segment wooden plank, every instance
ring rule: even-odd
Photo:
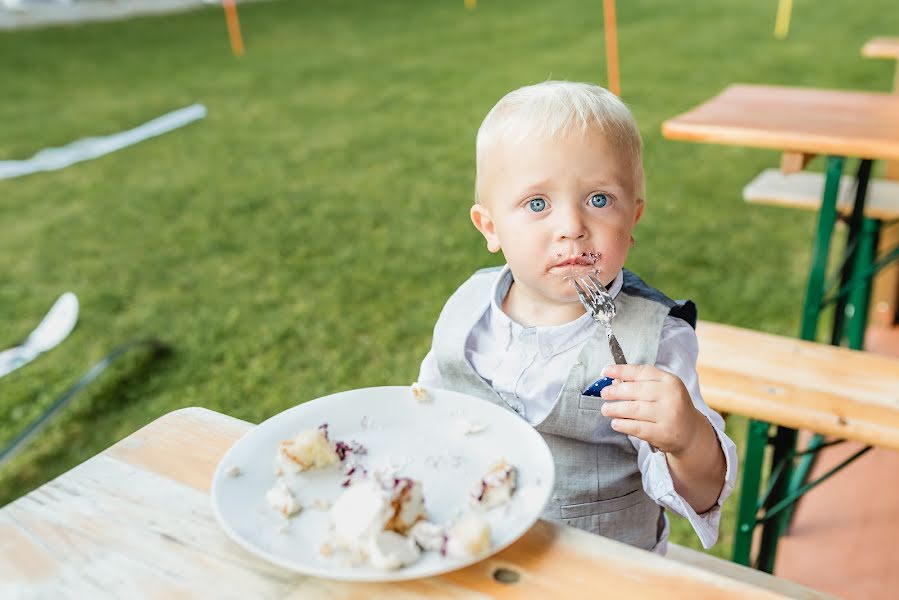
[[[817,211],[820,207],[824,185],[824,177],[823,173],[801,172],[787,175],[776,169],[766,169],[743,188],[743,199],[749,202],[791,207]],[[870,180],[865,210],[865,215],[876,219],[889,220],[899,218],[899,182],[878,179]],[[843,176],[841,180],[837,208],[840,213],[847,216],[852,212],[856,182],[853,176]]]
[[[813,154],[848,156],[875,159],[899,159],[899,99],[894,94],[775,86],[736,84],[728,87],[718,95],[688,112],[668,120],[662,126],[663,135],[670,139],[776,149]]]
[[[700,349],[698,368],[703,396],[708,404],[719,411],[738,414],[799,429],[805,429],[884,447],[899,449],[899,361],[878,355],[701,321],[697,328]]]
[[[742,580],[671,561],[660,556],[572,528],[541,521],[520,540],[498,554],[468,568],[434,578],[394,584],[355,584],[322,580],[293,574],[256,559],[228,539],[213,518],[206,489],[218,459],[251,425],[195,407],[168,414],[105,452],[1,510],[0,592],[26,589],[38,596],[72,595],[91,598],[111,591],[123,597],[174,597],[393,598],[513,598],[580,597],[588,590],[600,590],[611,597],[720,598],[770,598],[783,596],[764,587],[765,579]],[[521,577],[516,584],[502,584],[492,577],[497,568],[513,569]],[[23,549],[36,560],[10,561],[6,557]],[[197,475],[186,477],[182,461],[188,456]]]
[[[209,491],[214,470],[220,458],[235,441],[252,426],[247,422],[202,408],[192,407],[172,412],[150,423],[105,451],[106,455],[117,458],[125,462],[165,476],[204,492]]]
[[[760,585],[776,591],[788,597],[801,600],[823,600],[837,597],[809,588],[789,580],[772,576],[762,571],[745,567],[733,562],[718,558],[712,555],[669,543],[666,557],[671,560],[695,566],[702,569],[725,574],[730,577],[756,585]]]
[[[787,174],[797,173],[801,171],[814,159],[816,155],[799,152],[790,152],[788,151],[783,153],[782,152],[780,169],[782,173]]]
[[[895,37],[876,37],[865,43],[862,49],[862,55],[866,57],[893,59],[899,59],[899,38]]]

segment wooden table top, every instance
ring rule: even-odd
[[[848,156],[861,158],[899,160],[899,98],[896,94],[762,85],[733,84],[716,96],[685,113],[663,122],[662,133],[668,139],[774,149],[796,153]]]
[[[685,564],[569,527],[540,521],[516,543],[478,564],[437,577],[398,583],[349,583],[318,579],[289,572],[254,557],[229,539],[214,520],[208,494],[214,468],[225,451],[253,425],[206,409],[194,408],[171,412],[53,481],[0,509],[0,597],[255,598],[474,598],[572,598],[584,596],[697,599],[782,597],[772,587],[792,597],[815,597],[808,589],[704,554],[695,564]],[[521,577],[516,584],[498,583],[492,575],[500,567],[515,571]]]

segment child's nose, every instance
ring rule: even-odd
[[[583,217],[577,209],[568,209],[557,212],[558,221],[557,224],[557,230],[559,239],[579,239],[586,236],[586,229]]]

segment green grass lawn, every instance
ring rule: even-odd
[[[55,172],[0,182],[0,350],[23,339],[62,291],[73,290],[82,302],[79,325],[61,346],[0,381],[0,446],[115,346],[138,336],[157,335],[175,348],[173,356],[151,365],[138,352],[106,373],[0,474],[0,506],[95,454],[151,420],[179,407],[199,405],[255,422],[309,399],[344,389],[412,382],[430,342],[431,328],[447,295],[476,268],[497,263],[466,216],[472,199],[474,134],[484,114],[502,94],[518,86],[552,78],[605,82],[601,1],[484,0],[471,12],[460,1],[343,0],[251,4],[240,8],[248,54],[238,61],[229,54],[223,16],[213,9],[168,17],[0,34],[0,159],[26,158],[42,147],[129,128],[177,107],[200,101],[210,109],[206,120],[123,151]],[[639,0],[618,3],[623,98],[633,109],[645,138],[648,201],[628,266],[672,296],[694,298],[703,318],[784,334],[796,333],[813,224],[812,214],[743,205],[739,190],[761,169],[778,163],[774,152],[670,142],[660,137],[660,123],[736,81],[888,91],[894,74],[891,63],[860,58],[859,49],[870,36],[899,34],[899,13],[880,0],[796,1],[790,39],[777,42],[772,35],[776,2]],[[715,554],[729,555],[735,501],[728,504]],[[687,524],[676,520],[672,539],[697,547]],[[732,434],[742,440],[742,422],[735,418]]]

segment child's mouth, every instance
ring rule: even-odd
[[[555,269],[570,270],[587,267],[594,267],[600,258],[599,254],[595,252],[585,252],[578,255],[572,255],[566,256],[560,253],[555,257],[558,261],[551,268],[551,270]]]

